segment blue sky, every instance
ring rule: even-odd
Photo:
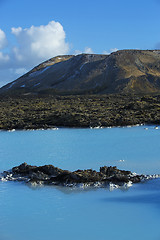
[[[15,79],[41,62],[51,57],[62,54],[75,54],[83,52],[90,53],[109,53],[117,49],[151,49],[160,48],[160,0],[83,0],[79,1],[67,0],[44,0],[46,1],[38,0],[0,0],[0,86]]]

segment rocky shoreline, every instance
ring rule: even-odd
[[[77,170],[72,172],[67,170],[63,170],[52,165],[36,166],[29,165],[26,163],[22,163],[21,165],[14,167],[10,171],[5,171],[1,174],[0,179],[2,181],[19,181],[24,182],[31,185],[57,185],[69,187],[77,186],[84,187],[91,187],[89,186],[98,187],[121,188],[126,188],[130,187],[134,183],[138,183],[147,180],[155,178],[160,178],[160,175],[139,175],[130,171],[120,170],[115,166],[111,166],[107,167],[107,166],[100,167],[99,172],[91,169],[83,170]]]

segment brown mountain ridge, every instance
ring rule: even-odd
[[[27,73],[16,80],[4,86],[0,89],[0,93],[17,95],[40,94],[72,95],[79,94],[97,94],[120,93],[128,94],[129,93],[160,93],[160,50],[120,50],[109,55],[93,54],[67,55],[54,57],[40,64]]]

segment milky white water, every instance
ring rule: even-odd
[[[55,239],[96,240],[129,240],[138,240],[142,239],[151,240],[160,240],[160,178],[143,183],[134,185],[129,189],[124,191],[118,190],[110,191],[106,189],[76,189],[61,187],[49,186],[33,188],[29,187],[22,183],[16,182],[0,182],[0,240],[51,240]],[[91,129],[70,129],[26,131],[0,132],[0,171],[7,170],[24,162],[34,165],[52,164],[63,169],[72,170],[90,168],[98,170],[100,166],[107,165],[115,165],[121,169],[130,170],[134,172],[148,174],[160,173],[160,129],[155,129],[154,126],[139,126],[141,127],[121,128]]]

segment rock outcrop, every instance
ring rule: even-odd
[[[91,169],[83,170],[77,170],[72,172],[67,170],[63,170],[52,165],[47,165],[36,167],[38,166],[31,166],[26,163],[21,164],[21,165],[14,167],[9,171],[4,171],[1,175],[1,181],[23,181],[29,183],[33,185],[38,184],[55,185],[70,186],[68,187],[77,186],[86,187],[90,186],[99,187],[105,187],[109,186],[114,188],[123,187],[128,187],[132,185],[132,183],[137,183],[147,179],[157,178],[160,177],[159,175],[140,175],[133,173],[129,171],[121,170],[114,166],[114,167],[110,166],[110,167],[105,166],[101,167],[99,172]]]

